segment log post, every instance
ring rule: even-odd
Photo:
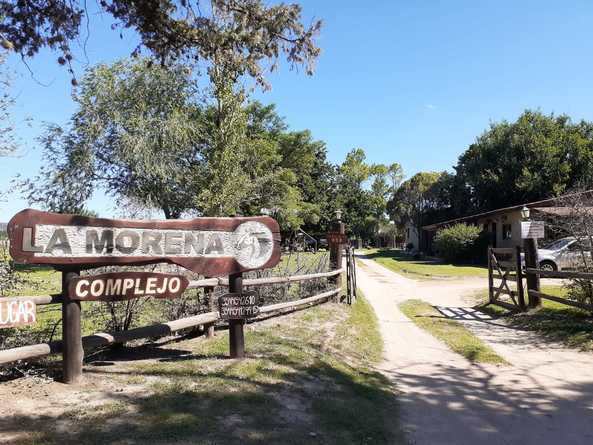
[[[229,335],[230,357],[233,358],[244,358],[245,354],[244,341],[244,320],[240,319],[235,320],[229,320]],[[242,293],[243,289],[242,280],[242,273],[239,273],[229,275],[229,292],[234,293]]]
[[[488,281],[489,303],[492,304],[494,303],[493,280],[493,275],[492,252],[492,248],[488,247],[487,253],[488,271]]]
[[[209,309],[212,313],[217,310],[217,306],[214,297],[214,287],[205,287],[204,290],[205,294],[208,295]],[[206,325],[206,337],[210,339],[215,337],[215,323],[211,323]]]
[[[533,238],[525,238],[523,242],[525,254],[525,267],[535,269],[539,268],[537,239]],[[527,273],[527,284],[529,300],[529,307],[534,308],[541,306],[541,299],[538,295],[531,292],[532,291],[540,292],[540,279],[538,274]]]
[[[521,246],[516,246],[515,254],[516,266],[516,282],[518,297],[518,302],[521,310],[526,310],[526,303],[524,295],[523,280],[523,273],[521,257]]]
[[[330,265],[332,270],[336,270],[342,267],[342,243],[330,243]],[[339,220],[335,220],[332,224],[332,232],[337,232],[341,234],[345,234],[345,224]],[[341,274],[337,274],[332,280],[336,288],[341,289],[342,281]],[[335,302],[339,302],[340,298],[340,294],[338,293],[335,298]]]
[[[82,372],[83,358],[84,354],[82,345],[81,324],[81,305],[80,301],[71,300],[68,291],[68,284],[70,280],[79,276],[79,270],[74,271],[66,271],[62,272],[62,293],[63,297],[62,310],[62,328],[63,350],[63,382],[67,384],[75,384],[80,383],[82,376]]]

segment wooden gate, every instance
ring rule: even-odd
[[[488,248],[488,272],[489,294],[489,303],[498,305],[513,310],[519,309],[524,310],[526,306],[525,302],[523,282],[523,273],[520,247],[513,248]],[[495,280],[499,281],[495,284]],[[515,283],[514,286],[510,283]]]

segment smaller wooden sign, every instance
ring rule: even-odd
[[[179,275],[145,272],[125,272],[123,273],[113,273],[81,277],[71,280],[68,286],[69,297],[73,300],[98,301],[120,301],[143,297],[166,298],[176,298],[182,295],[189,284],[187,277]]]
[[[0,328],[6,328],[17,327],[35,324],[36,322],[36,303],[30,300],[20,300],[8,298],[0,298]]]
[[[346,244],[348,243],[348,239],[346,235],[346,234],[338,232],[328,232],[327,235],[328,244]]]
[[[247,292],[243,293],[230,293],[219,297],[219,311],[221,319],[231,320],[234,319],[245,319],[257,316],[260,312],[260,309],[258,305],[258,298],[256,292]]]
[[[526,239],[530,238],[533,239],[544,238],[545,234],[545,221],[521,221],[521,238]]]

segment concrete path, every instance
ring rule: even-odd
[[[593,444],[593,355],[569,351],[557,346],[548,348],[540,343],[533,344],[526,334],[471,314],[471,305],[464,303],[464,295],[472,294],[485,286],[485,279],[415,281],[397,274],[372,261],[359,258],[358,284],[377,313],[385,343],[385,360],[381,367],[382,371],[394,381],[399,387],[404,430],[412,444],[476,444],[480,445],[495,444],[588,444]],[[399,311],[397,304],[409,298],[421,298],[463,319],[473,318],[467,325],[510,362],[512,366],[473,365],[415,325]]]

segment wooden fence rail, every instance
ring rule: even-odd
[[[163,323],[131,329],[126,331],[110,333],[97,333],[82,337],[82,343],[85,350],[151,337],[164,337],[181,330],[219,321],[220,317],[218,311],[214,311]],[[0,365],[9,363],[19,360],[32,359],[62,352],[63,342],[60,340],[51,342],[14,348],[0,351]],[[264,306],[260,309],[260,314],[267,314],[275,312],[288,312],[302,307],[321,303],[331,298],[340,292],[340,289],[334,289],[311,297],[293,301]]]
[[[336,276],[344,272],[344,268],[326,272],[289,276],[278,276],[249,279],[243,279],[243,286],[260,286],[289,283]],[[51,295],[29,296],[23,296],[9,297],[12,299],[27,301],[32,301],[37,305],[59,304],[63,302],[62,294],[49,294]],[[229,286],[228,278],[221,277],[190,281],[188,289],[203,288],[217,286]]]

